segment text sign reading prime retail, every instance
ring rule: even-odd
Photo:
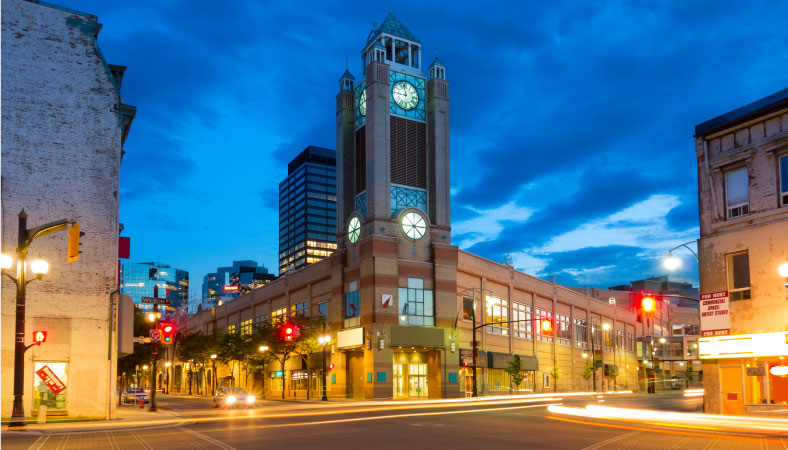
[[[730,334],[730,319],[729,296],[728,291],[712,292],[700,295],[700,308],[701,334],[703,337],[712,336],[722,336]]]
[[[171,300],[168,298],[146,297],[145,296],[141,297],[141,302],[144,303],[148,304],[152,304],[171,305]]]

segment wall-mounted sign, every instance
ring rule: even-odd
[[[698,339],[699,349],[699,359],[746,358],[780,356],[788,354],[788,332],[779,332],[711,337],[702,337]]]
[[[341,348],[359,346],[363,346],[365,343],[364,327],[359,327],[338,332],[337,337],[337,347]]]
[[[393,296],[390,294],[382,294],[382,300],[381,304],[383,309],[387,309],[394,306],[393,303]]]
[[[609,304],[612,305],[616,305],[616,298],[614,297],[609,297]]]
[[[748,367],[746,368],[747,376],[763,376],[765,375],[765,371],[764,367],[760,366],[758,367]]]
[[[730,334],[729,296],[727,291],[700,294],[700,308],[701,334],[703,337],[712,336],[725,336]]]

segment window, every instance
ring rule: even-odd
[[[699,325],[687,324],[672,324],[672,336],[693,335],[700,335]]]
[[[627,349],[630,354],[634,354],[635,353],[636,341],[634,335],[631,333],[627,333]]]
[[[571,324],[569,316],[558,314],[556,316],[556,336],[558,339],[558,343],[562,345],[571,345]]]
[[[291,315],[294,316],[304,317],[307,316],[308,302],[304,301],[291,305]]]
[[[621,330],[616,330],[616,352],[621,354],[625,353],[626,347],[626,345],[625,332]]]
[[[499,298],[487,295],[486,300],[486,323],[492,324],[494,323],[497,325],[492,325],[486,328],[492,333],[506,335],[509,333],[508,324],[500,322],[508,322],[508,301],[504,299]]]
[[[546,342],[553,342],[552,330],[548,334],[543,334],[542,330],[542,326],[541,322],[544,320],[549,320],[552,324],[552,312],[536,308],[536,319],[537,325],[536,329],[538,338],[538,340]]]
[[[250,335],[252,332],[252,319],[247,319],[249,320],[242,321],[240,324],[240,333],[242,336],[246,335]]]
[[[587,325],[585,319],[575,319],[575,337],[577,346],[584,349],[588,348],[587,341]]]
[[[472,321],[474,318],[474,302],[472,297],[463,297],[462,302],[463,300],[463,314],[462,316],[463,320]]]
[[[409,44],[406,42],[398,40],[395,40],[395,63],[407,65],[409,62]]]
[[[360,323],[360,292],[357,281],[348,282],[348,291],[345,295],[344,316],[344,327],[349,327],[358,326]]]
[[[533,337],[531,332],[532,320],[531,307],[520,303],[513,302],[512,309],[512,318],[513,322],[512,325],[514,336],[521,338],[532,339]]]
[[[317,314],[321,316],[326,317],[327,313],[327,302],[322,302],[318,304],[317,309]]]
[[[732,254],[727,255],[728,288],[731,301],[740,300],[747,300],[751,298],[750,293],[750,285],[749,262],[748,251]]]
[[[725,174],[727,219],[749,214],[749,208],[748,171],[746,167],[738,170],[732,171]]]
[[[227,334],[235,334],[236,332],[236,324],[232,324],[234,325],[229,325],[227,329]]]
[[[424,280],[421,278],[408,278],[407,282],[408,286],[399,288],[399,300],[401,307],[399,322],[402,325],[421,325],[434,326],[433,291],[424,289]]]
[[[263,325],[267,319],[267,314],[263,314],[261,315],[255,316],[254,321],[254,326],[255,328],[259,328],[263,326]]]
[[[276,310],[272,312],[271,317],[271,324],[274,325],[276,324],[284,321],[286,316],[287,310],[286,308],[282,308]]]
[[[780,206],[788,206],[788,155],[780,157],[779,161],[780,179]]]
[[[591,338],[593,345],[593,350],[602,350],[602,335],[600,325],[599,323],[593,323],[592,321],[591,328]]]
[[[603,326],[603,336],[605,351],[608,352],[612,352],[613,350],[613,331],[610,329],[605,330]]]

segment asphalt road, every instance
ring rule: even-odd
[[[3,433],[2,444],[4,449],[118,448],[163,449],[197,448],[212,449],[244,449],[273,448],[282,450],[312,448],[324,450],[357,448],[380,449],[516,449],[525,448],[548,449],[686,449],[706,448],[759,449],[788,448],[788,438],[772,438],[710,433],[694,430],[648,428],[624,423],[597,423],[553,415],[546,410],[546,405],[560,403],[569,406],[582,406],[589,403],[601,403],[606,405],[693,412],[700,411],[700,399],[668,394],[573,398],[557,401],[548,399],[445,403],[388,402],[300,403],[267,401],[254,410],[233,410],[213,409],[210,399],[163,397],[158,406],[164,410],[177,411],[186,423],[177,426],[110,431],[56,434],[36,436]]]

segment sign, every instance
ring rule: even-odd
[[[761,376],[761,377],[765,375],[765,370],[763,366],[758,366],[760,367],[748,367],[746,368],[747,376]]]
[[[134,337],[133,339],[133,343],[142,344],[151,342],[151,339],[148,337],[142,336],[138,336],[140,337]]]
[[[472,349],[460,349],[460,364],[463,366],[472,366],[473,360],[473,353]]]
[[[615,306],[616,304],[616,298],[614,297],[609,297],[609,304]]]
[[[150,333],[150,341],[155,342],[159,342],[161,338],[161,334],[159,330],[151,330]]]
[[[239,286],[237,285],[224,285],[223,288],[225,292],[235,292],[239,290]]]
[[[66,389],[66,385],[62,382],[48,366],[45,365],[35,372],[38,376],[54,394],[58,394]]]
[[[141,302],[147,304],[171,305],[171,300],[168,298],[146,297],[142,296],[144,297],[141,297]]]
[[[338,332],[337,337],[337,348],[343,348],[348,347],[361,346],[365,344],[365,335],[363,327],[359,327]]]
[[[382,294],[382,309],[386,309],[393,305],[392,299],[392,295],[390,294]]]
[[[781,356],[788,354],[788,331],[777,332],[711,337],[702,337],[698,339],[699,351],[699,359],[745,358]]]
[[[594,350],[594,362],[595,360],[594,368],[601,368],[603,364],[603,354],[602,350]]]
[[[729,294],[727,290],[717,292],[701,294],[700,299],[701,336],[705,337],[714,336],[725,336],[730,334]]]

